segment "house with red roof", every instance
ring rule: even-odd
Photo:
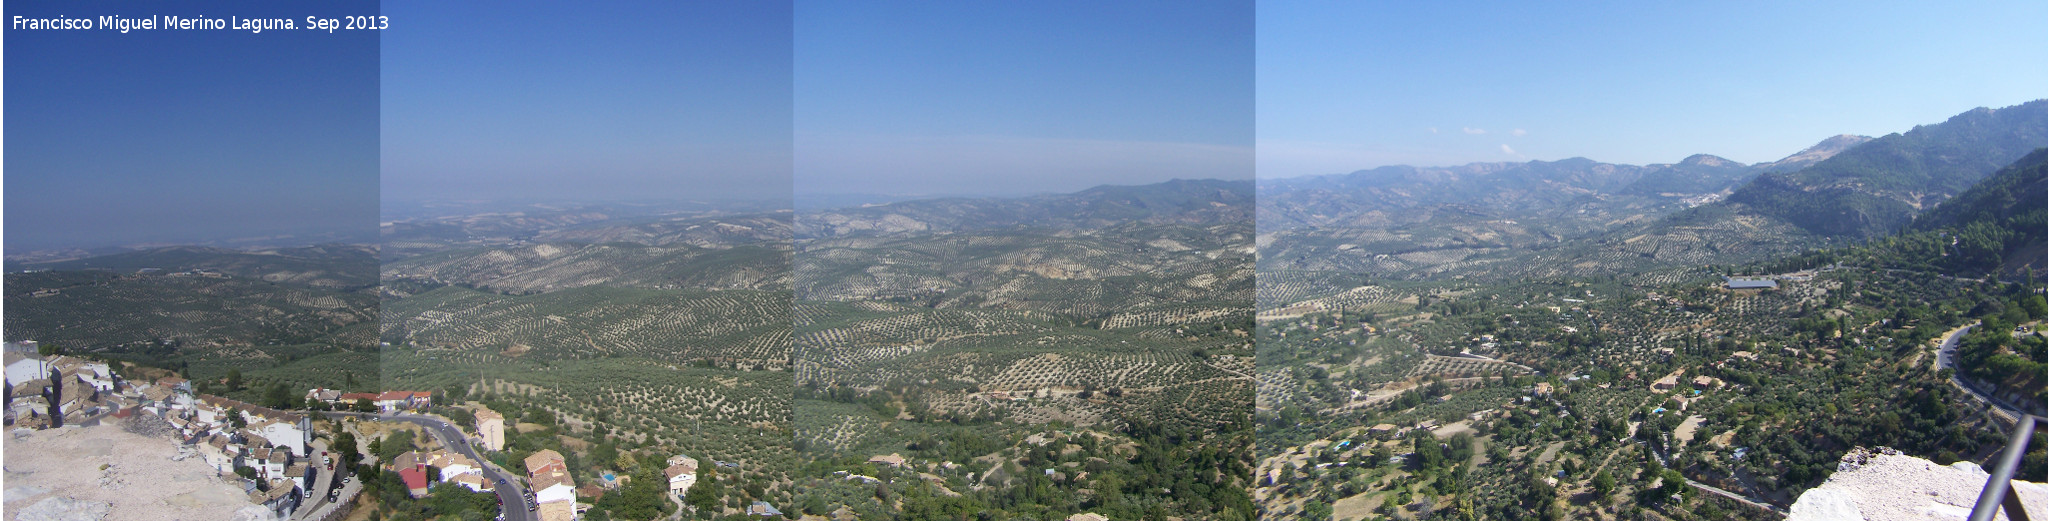
[[[421,498],[426,496],[428,492],[427,476],[423,469],[416,466],[411,468],[406,468],[399,471],[400,475],[407,487],[410,495],[414,498]]]

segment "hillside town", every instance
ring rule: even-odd
[[[299,409],[283,410],[198,392],[193,382],[176,376],[128,379],[112,363],[40,350],[35,341],[7,343],[5,357],[6,391],[5,421],[17,439],[39,430],[89,428],[146,417],[174,442],[178,460],[201,460],[217,477],[237,482],[251,504],[260,505],[280,519],[340,519],[361,488],[350,474],[348,457],[330,451],[316,430],[317,415],[351,415],[367,423],[399,413],[457,424],[426,412],[436,406],[434,392],[397,390],[365,393],[316,388],[306,390]],[[409,450],[375,464],[378,470],[395,473],[410,498],[425,500],[440,483],[453,484],[474,493],[495,494],[506,482],[502,476],[525,478],[524,508],[538,521],[581,520],[598,498],[629,483],[632,477],[606,472],[601,479],[578,486],[562,453],[547,448],[515,460],[526,472],[510,473],[468,454],[493,455],[507,450],[507,417],[477,403],[463,408],[473,416],[460,434],[471,453],[445,446]],[[663,488],[679,502],[698,480],[699,460],[679,453],[667,459],[660,475],[668,481]],[[757,502],[743,510],[756,517],[782,516],[770,503]],[[375,449],[357,457],[373,462]]]
[[[137,415],[157,416],[172,427],[182,446],[181,453],[199,457],[221,475],[240,475],[250,502],[267,506],[281,518],[290,517],[304,502],[322,470],[331,466],[311,450],[312,434],[311,418],[302,412],[283,411],[211,395],[193,393],[191,383],[182,378],[165,377],[149,382],[131,382],[114,373],[109,364],[63,355],[36,357],[33,342],[10,343],[5,353],[7,392],[6,422],[14,429],[40,429],[95,426],[108,418],[125,419]]]

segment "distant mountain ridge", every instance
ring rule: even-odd
[[[1429,211],[1408,212],[1456,205],[1488,208],[1498,218],[1534,217],[1543,213],[1619,196],[1646,198],[1638,201],[1620,201],[1616,204],[1655,205],[1727,192],[1752,179],[1764,166],[1796,163],[1840,152],[1841,143],[1854,141],[1839,135],[1778,162],[1747,165],[1709,154],[1695,154],[1676,163],[1640,165],[1605,163],[1581,157],[1560,160],[1513,163],[1475,163],[1446,167],[1387,166],[1344,174],[1265,180],[1259,182],[1260,229],[1271,230],[1299,227],[1351,226],[1389,226],[1425,221],[1433,217]]]
[[[1752,261],[1828,244],[1845,244],[1885,236],[1905,226],[1915,214],[1937,204],[2035,148],[2048,145],[2048,99],[1999,109],[1973,109],[1939,123],[1877,138],[1839,134],[1778,161],[1743,166],[1714,156],[1696,155],[1674,164],[1614,165],[1578,158],[1552,162],[1482,163],[1442,168],[1386,167],[1349,174],[1260,181],[1259,224],[1260,269],[1369,274],[1401,278],[1508,277],[1585,274]]]
[[[1885,235],[1905,227],[1915,213],[1949,198],[2036,148],[2048,145],[2048,99],[1999,109],[1978,108],[1956,115],[1941,123],[1918,126],[1903,134],[1891,134],[1850,147],[1833,156],[1796,171],[1766,173],[1729,196],[1724,205],[1740,205],[1740,210],[1785,221],[1818,235],[1843,238],[1871,238]]]
[[[1104,185],[1072,193],[1013,198],[941,198],[809,212],[797,216],[796,235],[801,238],[880,236],[1025,227],[1092,229],[1132,222],[1194,224],[1224,222],[1236,219],[1250,220],[1254,189],[1252,181],[1179,179],[1155,184],[1132,186]]]
[[[344,288],[363,289],[377,284],[377,246],[346,244],[327,244],[313,246],[256,250],[239,250],[205,246],[171,246],[35,265],[35,269],[58,271],[105,270],[120,273],[133,273],[146,268],[169,272],[202,270],[218,272],[226,275],[326,288]]]
[[[1867,136],[1843,134],[1828,138],[1817,144],[1778,161],[1761,163],[1752,166],[1762,172],[1784,172],[1798,170],[1825,160],[1853,147],[1875,139]]]

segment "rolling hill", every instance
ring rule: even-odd
[[[653,246],[629,242],[613,242],[594,244],[560,243],[530,243],[506,246],[459,248],[415,255],[387,263],[382,267],[389,291],[410,291],[402,282],[432,286],[455,284],[507,293],[534,293],[597,285],[651,289],[672,288],[765,289],[789,287],[790,250],[771,243],[713,249],[687,245]]]
[[[1131,223],[1180,224],[1239,221],[1250,222],[1253,187],[1250,181],[1197,180],[1177,180],[1145,186],[1102,186],[1067,194],[1056,194],[1017,198],[950,198],[911,201],[809,212],[798,218],[796,231],[799,238],[898,236],[917,234],[1019,228],[1039,228],[1073,230],[1094,229]]]
[[[313,246],[254,250],[240,250],[198,246],[173,246],[113,254],[68,261],[31,265],[33,269],[53,271],[101,270],[119,273],[134,273],[144,270],[167,272],[203,270],[239,277],[325,288],[366,291],[377,283],[377,248],[373,246],[345,244],[326,244]]]
[[[373,346],[377,308],[374,246],[324,245],[309,247],[248,251],[200,247],[168,247],[48,264],[37,271],[5,274],[7,340],[35,340],[79,352],[93,352],[158,363],[176,362],[193,350],[247,346],[321,344],[334,348],[365,349]]]

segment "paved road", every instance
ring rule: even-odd
[[[308,459],[309,466],[316,476],[315,483],[307,492],[308,496],[305,502],[295,513],[293,519],[308,519],[326,503],[326,495],[331,483],[335,481],[336,472],[330,471],[319,455],[326,452],[328,448],[323,440],[315,440],[310,447],[312,454]],[[327,458],[339,460],[338,456],[330,454]],[[336,471],[344,470],[337,465]]]
[[[537,513],[529,510],[525,491],[519,483],[517,476],[497,467],[476,453],[460,430],[446,421],[437,417],[404,413],[394,414],[377,414],[346,412],[328,412],[329,416],[350,416],[387,421],[402,421],[422,426],[446,447],[478,462],[482,467],[486,479],[498,484],[495,492],[503,503],[502,512],[506,521],[538,521]]]
[[[1955,356],[1959,340],[1971,330],[1981,324],[1981,322],[1959,328],[1948,333],[1938,348],[1938,368],[1952,369],[1951,384],[1974,397],[1980,402],[1991,406],[2007,424],[2015,423],[2024,413],[2017,407],[2002,400],[1964,380],[1961,371],[1956,365]]]
[[[309,501],[316,501],[301,507],[292,519],[311,520],[327,519],[333,510],[346,507],[360,492],[363,484],[361,480],[350,480],[339,488],[339,503],[325,503],[325,494],[330,481],[342,471],[337,463],[337,471],[332,473],[326,472],[323,465],[322,474],[328,477],[320,479],[321,483],[313,491],[309,491]],[[336,456],[338,462],[340,457]]]

